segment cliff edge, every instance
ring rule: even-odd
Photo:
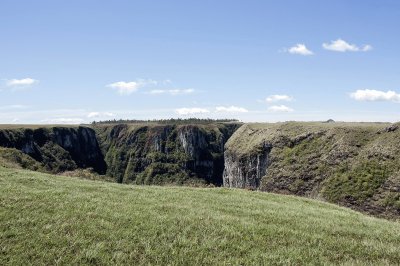
[[[290,122],[286,123],[262,124],[246,124],[236,131],[226,144],[225,159],[225,167],[223,181],[225,187],[247,188],[284,194],[292,194],[321,199],[373,214],[391,215],[400,216],[400,133],[399,124],[375,123],[323,123]]]

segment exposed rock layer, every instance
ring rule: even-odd
[[[392,216],[400,216],[400,135],[399,124],[361,123],[292,123],[260,124],[216,123],[176,125],[178,124],[161,125],[153,123],[96,125],[92,127],[67,127],[17,128],[0,130],[0,147],[0,164],[4,158],[12,161],[25,168],[51,172],[62,172],[82,168],[93,168],[98,174],[105,174],[117,182],[143,184],[152,184],[223,185],[227,187],[253,189],[318,198],[377,215]]]
[[[278,193],[293,194],[322,199],[369,213],[390,216],[400,216],[400,193],[399,189],[400,163],[400,134],[398,124],[362,123],[292,123],[262,124],[246,124],[236,131],[226,144],[225,157],[224,186],[241,188],[256,189]]]
[[[27,128],[16,128],[0,130],[0,146],[10,150],[1,150],[0,156],[9,158],[24,167],[36,170],[42,170],[56,173],[81,168],[93,168],[98,174],[106,174],[119,182],[145,184],[207,184],[222,185],[222,174],[224,167],[224,144],[240,125],[239,123],[215,123],[176,125],[177,124],[163,125],[151,123],[142,124],[121,124],[97,125],[92,128],[86,127],[44,127],[35,129]],[[39,163],[32,162],[29,158],[19,155],[16,151],[22,152],[28,155]],[[17,150],[11,152],[10,147]]]
[[[27,128],[13,129],[6,129],[0,130],[0,146],[7,148],[15,148],[30,156],[42,164],[44,169],[51,172],[59,172],[69,170],[73,170],[77,168],[92,168],[100,174],[104,174],[106,170],[106,165],[100,150],[94,130],[89,127],[46,127],[34,129]]]
[[[101,141],[103,153],[108,166],[107,174],[116,178],[117,182],[134,182],[139,184],[190,183],[205,183],[217,185],[222,185],[222,174],[224,167],[223,155],[225,143],[240,124],[220,123],[215,124],[195,125],[114,125],[107,126],[101,125],[95,129]]]

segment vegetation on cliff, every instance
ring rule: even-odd
[[[135,121],[123,124],[107,123],[95,123],[90,128],[86,126],[65,127],[47,126],[42,127],[32,126],[3,126],[0,132],[0,156],[3,162],[24,168],[43,172],[56,173],[66,172],[70,175],[80,171],[79,169],[92,168],[94,172],[83,175],[96,179],[108,180],[112,178],[117,182],[144,184],[182,184],[194,186],[221,185],[222,181],[224,144],[241,124],[237,122],[228,122],[228,120],[192,119],[187,120],[173,119],[147,122],[143,121]]]
[[[90,128],[85,126],[65,127],[3,127],[0,131],[0,161],[1,165],[11,165],[38,171],[57,173],[67,172],[72,176],[80,175],[93,179],[113,180],[122,183],[143,184],[204,186],[211,185],[220,186],[224,180],[226,186],[248,188],[287,194],[293,194],[321,199],[377,215],[397,218],[400,214],[400,133],[399,124],[379,123],[311,123],[297,122],[266,124],[244,124],[233,122],[199,121],[192,123],[179,121],[175,124],[168,120],[171,124],[160,122],[142,122],[123,124],[94,124]],[[227,140],[226,150],[223,148]]]
[[[260,189],[279,193],[300,195],[323,199],[328,201],[371,213],[388,216],[400,216],[400,130],[398,124],[378,123],[311,123],[291,122],[289,123],[263,124],[246,124],[235,133],[228,142],[226,146],[228,156],[235,157],[237,161],[253,158],[259,154],[266,154],[267,162],[265,172],[260,181]]]
[[[7,265],[95,265],[147,265],[151,264],[166,265],[246,265],[287,264],[298,265],[310,264],[317,265],[337,264],[360,265],[396,265],[400,260],[400,223],[369,217],[354,211],[329,204],[298,197],[231,189],[217,188],[210,189],[124,185],[79,179],[0,167],[0,265]]]
[[[101,154],[95,133],[91,128],[80,126],[70,127],[65,126],[33,127],[4,127],[0,131],[0,157],[24,168],[41,171],[56,173],[73,170],[80,168],[92,168],[100,174],[105,172],[106,166]]]
[[[173,184],[202,185],[209,184],[222,185],[222,174],[224,166],[223,158],[224,144],[241,124],[235,123],[213,123],[192,124],[188,123],[182,125],[178,124],[141,123],[108,125],[93,125],[97,133],[107,166],[107,175],[114,177],[117,182],[141,184]]]

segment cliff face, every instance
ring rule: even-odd
[[[70,127],[46,127],[34,129],[27,128],[13,129],[4,129],[0,130],[0,146],[6,148],[11,148],[19,150],[28,155],[38,162],[44,170],[54,173],[69,170],[73,170],[77,168],[92,168],[99,173],[105,173],[106,166],[101,153],[94,130],[86,127],[78,127],[74,128]]]
[[[250,156],[237,156],[234,151],[229,150],[224,153],[224,163],[225,167],[223,175],[223,185],[226,187],[237,188],[256,189],[260,187],[261,178],[266,174],[267,169],[269,161],[269,154],[271,150],[271,146],[266,144],[262,146],[260,150]]]
[[[216,124],[174,125],[128,125],[124,124],[118,125],[98,125],[96,129],[102,146],[102,150],[108,167],[106,174],[116,178],[117,182],[144,184],[163,184],[167,183],[180,184],[207,184],[222,185],[222,174],[224,166],[224,159],[223,155],[225,143],[237,128],[239,124],[214,123]]]
[[[292,122],[271,124],[243,124],[234,123],[176,124],[165,125],[156,123],[116,124],[101,124],[90,127],[53,127],[9,129],[0,129],[0,165],[5,159],[25,168],[58,173],[73,170],[79,168],[93,168],[95,172],[107,176],[120,183],[150,184],[222,185],[226,187],[252,189],[317,198],[374,214],[393,216],[400,215],[400,124],[364,123],[308,123]]]
[[[215,123],[176,125],[160,125],[156,123],[144,123],[142,124],[125,124],[97,125],[92,128],[84,127],[60,127],[22,128],[4,129],[0,130],[0,158],[6,159],[26,168],[56,173],[74,170],[80,168],[92,168],[99,174],[105,174],[118,182],[144,184],[207,184],[222,185],[222,174],[224,167],[224,144],[241,124],[235,123]]]
[[[322,199],[342,205],[374,214],[391,215],[400,215],[400,192],[399,188],[400,164],[400,132],[398,125],[364,123],[296,123],[261,124],[246,124],[236,131],[226,144],[225,159],[224,186],[229,187],[256,189],[278,193],[298,195]]]

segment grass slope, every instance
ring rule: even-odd
[[[241,190],[135,186],[93,181],[0,167],[0,265],[113,264],[172,264],[190,265],[201,264],[252,265],[268,264],[397,264],[400,260],[400,223],[369,217],[351,210],[324,203],[303,198]]]
[[[400,217],[400,123],[393,124],[385,123],[348,123],[340,122],[332,123],[310,122],[286,122],[284,123],[262,123],[246,124],[239,128],[228,141],[225,147],[228,154],[234,154],[236,158],[257,158],[257,154],[262,154],[266,151],[263,147],[267,144],[271,147],[268,153],[268,168],[260,183],[260,189],[266,191],[285,194],[292,194],[316,198],[322,198],[330,202],[349,207],[371,214],[387,217]]]

